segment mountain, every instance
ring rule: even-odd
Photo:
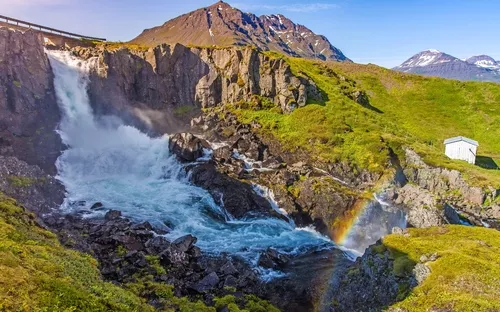
[[[467,59],[463,60],[448,54],[432,49],[418,53],[398,66],[393,68],[395,70],[429,76],[435,76],[444,78],[461,80],[465,81],[468,80],[500,82],[500,63],[487,55],[473,56]]]
[[[495,61],[492,57],[485,55],[481,55],[479,56],[474,56],[467,59],[466,60],[467,63],[473,64],[479,67],[497,70],[500,70],[500,61]]]
[[[276,51],[293,57],[315,58],[325,60],[350,61],[340,50],[331,45],[326,37],[316,34],[303,25],[296,24],[281,14],[275,15],[264,15],[259,17],[251,13],[245,13],[221,1],[213,5],[190,12],[168,21],[160,26],[144,30],[140,35],[133,39],[131,43],[149,46],[154,46],[164,43],[172,44],[177,43],[196,46],[243,46],[250,45],[255,46],[265,51]]]

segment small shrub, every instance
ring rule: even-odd
[[[174,111],[174,115],[177,117],[184,117],[193,111],[194,107],[189,105],[182,105],[177,107],[176,107]]]

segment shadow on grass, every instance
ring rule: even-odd
[[[477,156],[476,159],[475,165],[476,165],[485,169],[500,170],[500,168],[496,162],[490,157],[484,156]]]

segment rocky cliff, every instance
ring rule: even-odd
[[[62,146],[59,136],[55,131],[60,119],[60,115],[55,96],[52,73],[48,59],[44,51],[42,36],[34,31],[28,31],[24,33],[17,31],[12,31],[6,28],[0,28],[0,151],[3,156],[13,156],[32,165],[37,165],[49,173],[55,173],[55,161],[59,155]]]
[[[187,126],[191,117],[195,116],[201,108],[212,107],[222,103],[249,102],[257,96],[270,99],[282,112],[286,113],[306,104],[308,99],[323,97],[313,81],[292,75],[289,65],[283,59],[270,57],[250,48],[190,48],[177,44],[173,46],[161,45],[147,51],[123,49],[109,51],[102,48],[77,48],[73,51],[82,58],[98,57],[98,67],[91,73],[90,96],[98,114],[116,114],[127,120],[132,120],[158,133],[171,132]]]
[[[475,225],[484,226],[482,221],[491,222],[491,226],[498,226],[497,221],[500,217],[500,190],[493,187],[485,187],[473,186],[467,182],[459,171],[431,166],[425,163],[419,155],[410,149],[406,149],[402,172],[409,183],[395,192],[393,197],[396,203],[403,204],[409,209],[408,222],[415,227],[423,227],[436,226],[448,223],[457,223],[458,214],[453,210],[458,210],[464,219]]]

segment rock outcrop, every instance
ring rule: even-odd
[[[165,132],[172,133],[189,127],[189,120],[198,114],[201,108],[213,107],[222,103],[250,102],[257,97],[267,98],[285,113],[305,105],[310,98],[322,99],[322,95],[312,80],[305,77],[297,77],[292,74],[290,67],[283,59],[270,57],[250,48],[189,48],[178,44],[171,46],[164,44],[146,51],[123,49],[111,51],[100,48],[77,48],[73,50],[75,54],[83,58],[98,57],[98,67],[91,73],[89,90],[91,101],[97,114],[116,114],[127,122],[161,134]]]
[[[53,77],[49,61],[44,51],[42,34],[29,30],[24,33],[0,27],[0,154],[4,156],[13,156],[31,165],[36,165],[48,173],[55,174],[55,161],[59,155],[62,147],[60,137],[55,131],[60,119],[60,115],[53,85]]]
[[[485,187],[471,186],[463,177],[459,171],[436,167],[429,166],[421,159],[419,155],[412,150],[406,148],[406,154],[403,172],[407,179],[411,184],[404,187],[398,191],[398,197],[397,201],[410,206],[410,212],[412,207],[419,210],[410,213],[416,217],[428,216],[415,223],[424,226],[441,225],[444,215],[444,206],[449,205],[460,211],[473,223],[477,225],[482,225],[481,220],[493,220],[500,219],[500,191],[492,187]]]
[[[330,311],[381,311],[388,306],[404,298],[410,291],[414,287],[418,285],[418,282],[414,272],[415,263],[413,263],[404,256],[400,260],[395,259],[389,250],[380,241],[366,250],[365,254],[360,258],[345,272],[340,272],[338,276],[333,279],[334,283],[332,288]],[[418,276],[423,279],[426,273],[425,270],[419,267]]]
[[[445,219],[444,210],[438,203],[438,202],[429,191],[413,184],[407,184],[398,191],[398,195],[394,203],[406,205],[405,206],[408,211],[407,216],[408,224],[418,228],[436,226],[442,225],[446,223]]]

